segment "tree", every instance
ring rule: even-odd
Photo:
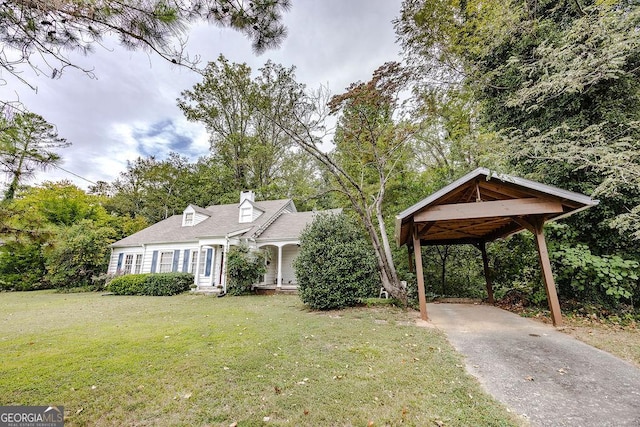
[[[504,169],[568,189],[601,197],[600,206],[585,213],[580,219],[590,226],[581,228],[580,238],[601,252],[623,249],[636,252],[635,243],[625,244],[625,236],[618,238],[606,227],[613,225],[640,236],[634,223],[640,204],[638,142],[640,138],[640,67],[640,36],[637,31],[640,20],[640,12],[633,1],[621,0],[606,2],[547,1],[539,2],[502,2],[498,8],[493,0],[462,2],[447,0],[432,2],[408,0],[403,3],[402,17],[395,24],[405,50],[422,72],[434,69],[458,70],[454,85],[470,89],[480,110],[480,120],[486,132],[496,132],[504,143],[495,145]]]
[[[580,268],[587,268],[588,262],[621,265],[640,258],[640,245],[631,237],[640,238],[640,144],[640,35],[637,30],[640,25],[640,10],[634,1],[618,0],[608,2],[562,0],[511,2],[441,0],[437,1],[405,0],[396,28],[406,53],[417,70],[431,77],[439,75],[456,76],[447,82],[449,88],[466,91],[471,94],[480,129],[476,141],[493,140],[493,165],[506,171],[599,198],[599,206],[567,219],[571,233],[550,233],[550,248],[556,243],[560,252],[580,261]],[[568,262],[558,264],[560,277],[579,277]],[[604,273],[610,290],[617,284]],[[597,281],[587,278],[588,286],[600,286]],[[595,295],[591,288],[582,295]],[[570,289],[559,281],[560,289]],[[522,282],[531,279],[526,273]]]
[[[25,179],[33,175],[37,168],[45,168],[57,165],[61,159],[54,149],[67,147],[71,144],[64,139],[59,137],[53,126],[47,122],[40,116],[33,113],[21,113],[15,115],[11,121],[6,120],[0,124],[0,163],[3,172],[9,176],[10,182],[4,196],[6,201],[13,199],[20,183]]]
[[[344,214],[324,214],[317,217],[302,232],[300,239],[301,251],[294,262],[299,294],[304,303],[315,309],[326,310],[354,306],[364,298],[375,296],[380,287],[378,279],[375,256],[361,229]]]
[[[0,288],[6,289],[25,290],[54,287],[90,286],[92,277],[106,270],[106,264],[110,250],[109,243],[145,227],[146,223],[133,219],[109,214],[102,205],[104,197],[88,194],[67,182],[46,183],[39,187],[29,187],[18,192],[15,198],[0,205],[2,210],[0,236],[3,244],[0,248]]]
[[[326,118],[322,93],[314,95],[306,93],[300,84],[294,111],[294,121],[284,121],[278,116],[262,110],[265,115],[287,133],[299,147],[313,157],[330,177],[332,189],[344,197],[361,221],[368,235],[375,253],[378,271],[382,285],[391,295],[406,303],[406,291],[400,284],[394,264],[383,212],[383,205],[387,186],[407,162],[408,144],[413,132],[411,124],[404,120],[399,95],[406,87],[408,75],[397,63],[387,63],[376,70],[368,83],[353,83],[344,94],[333,97],[329,103],[330,112],[339,115],[337,131],[334,138],[335,148],[328,153],[323,144]]]
[[[70,51],[79,51],[86,54],[99,45],[104,35],[116,35],[121,45],[131,49],[143,49],[154,52],[173,63],[194,67],[198,59],[189,57],[184,51],[186,40],[184,36],[187,26],[195,21],[202,20],[242,32],[252,40],[254,49],[258,52],[279,44],[287,33],[280,23],[281,13],[290,7],[290,0],[254,0],[250,2],[225,0],[141,0],[124,2],[115,0],[96,1],[84,0],[11,0],[0,3],[0,43],[3,47],[0,51],[0,69],[24,81],[20,76],[21,68],[26,65],[53,78],[59,77],[67,67],[78,68],[66,54]],[[86,69],[81,70],[93,77],[93,71]],[[42,64],[49,69],[42,70]]]
[[[399,99],[400,93],[407,88],[408,73],[396,63],[387,63],[377,69],[369,82],[352,84],[344,94],[333,97],[329,103],[330,112],[340,114],[335,139],[335,148],[332,156],[320,155],[319,158],[332,174],[338,191],[348,199],[367,231],[375,252],[383,287],[392,295],[402,301],[406,301],[406,294],[400,285],[394,263],[383,213],[383,205],[388,184],[408,160],[410,139],[416,129],[402,115],[403,111]],[[316,154],[320,154],[317,145],[313,145]]]
[[[294,68],[287,68],[269,61],[260,69],[257,77],[252,78],[252,69],[245,64],[230,63],[223,55],[215,62],[209,63],[205,70],[202,82],[195,85],[193,89],[183,92],[178,103],[188,120],[204,123],[210,135],[211,157],[204,160],[212,168],[217,180],[223,183],[227,198],[235,201],[240,190],[253,189],[262,198],[292,197],[292,189],[304,182],[309,182],[314,176],[313,171],[308,169],[293,180],[289,177],[293,171],[298,171],[303,166],[311,166],[294,147],[294,140],[268,117],[278,116],[284,124],[293,120],[292,111],[299,89],[293,78]]]
[[[194,167],[186,158],[176,153],[170,153],[167,159],[159,160],[152,156],[145,158],[140,157],[132,162],[127,161],[127,170],[121,173],[119,178],[111,184],[109,190],[100,189],[111,194],[106,203],[109,209],[122,215],[126,215],[132,218],[141,216],[151,223],[156,222],[182,211],[188,204],[194,202],[189,199],[193,191],[191,183]]]

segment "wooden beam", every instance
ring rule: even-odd
[[[561,213],[564,211],[560,202],[555,202],[542,199],[529,198],[527,199],[514,199],[473,203],[450,204],[434,206],[426,210],[414,214],[414,222],[424,222],[448,220],[455,220],[474,219],[492,217],[503,217],[520,216],[536,214]]]
[[[421,240],[422,247],[423,246],[446,245],[452,245],[467,244],[476,245],[482,240],[477,238],[456,238],[454,239],[427,240]]]
[[[417,224],[413,223],[417,231],[419,237],[420,237],[427,233],[430,229],[435,223],[436,222],[426,222],[428,223],[423,223]]]
[[[417,231],[417,227],[413,226],[413,243],[415,263],[416,276],[417,280],[420,314],[421,319],[426,321],[428,318],[426,304],[426,297],[424,281],[423,267],[422,263],[421,246],[420,240]]]
[[[554,326],[562,326],[563,322],[558,298],[548,253],[546,242],[543,231],[544,222],[544,218],[538,217],[531,217],[524,220],[533,228],[536,241],[544,284],[552,320]]]
[[[497,218],[487,219],[480,222],[474,222],[461,226],[457,226],[455,222],[439,222],[437,225],[437,231],[429,234],[428,237],[432,238],[436,238],[441,235],[456,232],[464,234],[470,237],[477,238],[484,237],[487,230],[481,232],[480,230],[487,228],[491,231],[497,226],[502,227],[510,222],[503,217],[499,217]]]
[[[527,197],[527,195],[534,196],[538,195],[527,189],[517,186],[513,186],[498,180],[485,180],[479,182],[479,186],[484,190],[490,190],[501,195],[500,199],[504,199],[506,195],[508,199],[509,198],[514,198],[519,199]]]

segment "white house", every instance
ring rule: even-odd
[[[212,292],[226,288],[226,254],[231,246],[245,244],[252,248],[263,248],[270,253],[267,270],[261,283],[255,284],[259,288],[279,290],[297,288],[295,274],[292,264],[299,251],[299,237],[301,232],[313,219],[317,212],[298,212],[292,200],[288,199],[256,202],[253,191],[243,191],[240,196],[240,204],[215,205],[205,208],[189,205],[181,215],[175,215],[112,244],[112,252],[108,270],[110,274],[185,272],[193,273],[197,291]]]

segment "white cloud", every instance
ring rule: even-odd
[[[209,141],[202,125],[187,122],[175,102],[182,91],[190,88],[200,80],[197,74],[144,52],[124,50],[113,40],[106,39],[106,49],[99,47],[89,56],[74,55],[74,59],[87,68],[93,68],[98,79],[90,79],[77,70],[67,70],[61,79],[52,80],[43,76],[30,78],[30,71],[24,75],[39,86],[37,94],[15,80],[0,88],[0,99],[19,99],[30,109],[56,125],[60,136],[68,139],[74,145],[60,153],[65,160],[62,167],[92,181],[112,181],[125,169],[127,160],[133,160],[140,155],[153,153],[162,158],[177,146],[185,151],[180,153],[194,159],[208,151]],[[257,56],[251,50],[250,41],[233,31],[203,24],[195,26],[189,34],[188,51],[202,54],[203,64],[215,60],[222,52],[230,61],[247,63],[256,71],[269,59],[287,66],[295,65],[298,79],[312,89],[327,83],[332,92],[340,94],[351,82],[368,80],[375,69],[384,62],[399,59],[391,21],[399,12],[401,0],[332,0],[316,1],[294,0],[292,10],[284,16],[284,22],[289,31],[287,38],[279,49]],[[38,174],[38,181],[69,179],[86,189],[89,183],[55,169]]]

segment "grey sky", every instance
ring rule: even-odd
[[[113,181],[126,167],[126,162],[140,156],[155,155],[162,159],[172,150],[194,159],[208,152],[208,138],[202,126],[187,122],[176,105],[180,92],[190,88],[200,80],[197,74],[140,51],[128,51],[107,40],[107,48],[96,47],[95,52],[87,56],[73,55],[74,60],[87,68],[93,68],[97,79],[91,79],[79,71],[69,69],[60,79],[52,80],[44,76],[35,77],[26,69],[23,76],[39,87],[36,93],[23,84],[6,76],[7,85],[0,87],[0,99],[21,101],[31,110],[57,126],[58,134],[72,143],[72,147],[59,151],[64,160],[62,167],[92,181]],[[202,65],[214,60],[222,53],[232,62],[246,62],[255,71],[269,59],[288,67],[295,64],[297,80],[313,89],[326,84],[332,93],[341,93],[351,82],[368,80],[374,70],[386,61],[399,59],[399,52],[391,22],[399,13],[401,0],[293,0],[292,9],[284,15],[284,22],[288,29],[288,36],[281,47],[258,56],[251,51],[251,42],[235,31],[202,24],[192,28],[189,34],[188,53],[201,55]],[[59,170],[53,169],[39,174],[34,181],[69,179],[84,189],[89,183]]]

